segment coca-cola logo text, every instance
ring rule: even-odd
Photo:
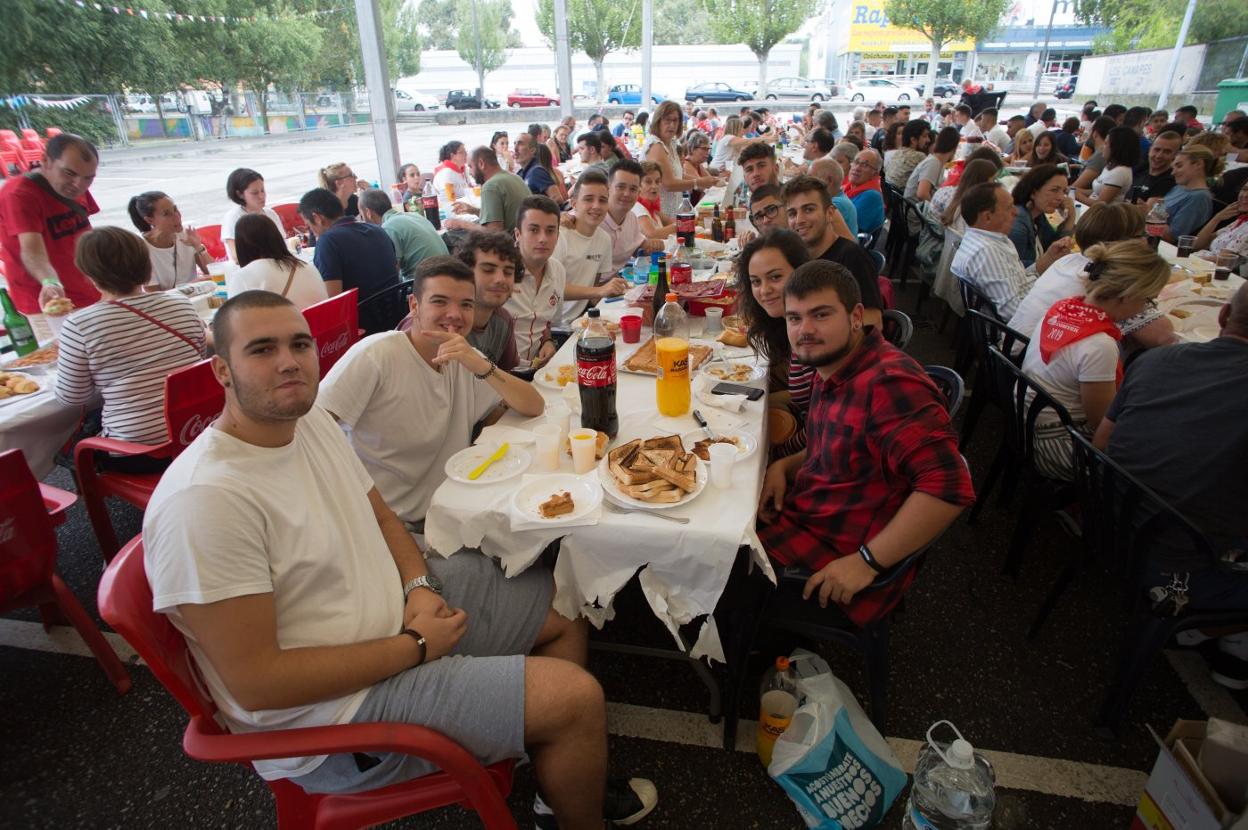
[[[335,339],[319,344],[319,357],[322,358],[336,354],[346,348],[350,343],[350,333],[344,330]]]
[[[578,385],[593,387],[604,387],[614,385],[616,381],[616,367],[613,359],[599,361],[578,361],[578,369],[577,373]]]
[[[212,423],[218,416],[220,411],[209,414],[193,414],[183,425],[178,437],[179,444],[183,446],[188,445]]]

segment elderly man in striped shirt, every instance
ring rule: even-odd
[[[977,184],[967,190],[961,202],[961,214],[967,225],[967,230],[950,267],[955,276],[969,284],[991,301],[997,314],[1003,319],[1009,319],[1036,280],[1053,262],[1069,253],[1070,239],[1058,239],[1030,266],[1024,267],[1008,234],[1017,212],[1009,191],[996,182]]]

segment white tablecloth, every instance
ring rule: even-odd
[[[725,586],[740,544],[751,546],[755,561],[774,580],[774,575],[754,531],[754,518],[767,455],[764,399],[749,403],[737,414],[695,403],[713,425],[735,426],[754,435],[760,444],[754,455],[734,466],[732,488],[720,490],[709,484],[693,502],[663,512],[692,520],[685,526],[640,514],[619,515],[605,511],[597,526],[511,532],[507,508],[521,477],[491,485],[467,485],[448,480],[438,488],[426,517],[425,538],[430,547],[446,556],[463,547],[477,547],[499,559],[509,577],[528,569],[548,544],[563,536],[555,572],[556,589],[555,610],[568,617],[586,616],[597,628],[613,617],[612,598],[640,570],[640,585],[654,613],[666,624],[678,643],[677,627],[707,614],[691,654],[723,661],[723,652],[711,614]],[[656,412],[654,377],[618,372],[616,409],[620,417],[619,435],[612,446],[637,438],[698,430],[691,415],[667,419]],[[574,338],[551,360],[550,367],[574,363]],[[617,341],[617,361],[621,361],[636,347]],[[510,412],[501,423],[522,428],[527,422]],[[538,386],[548,402],[562,398],[560,392]],[[570,461],[564,453],[560,472],[572,472]]]
[[[1233,272],[1227,280],[1199,284],[1186,274],[1191,271],[1200,274],[1212,274],[1214,268],[1212,263],[1198,256],[1187,259],[1178,258],[1176,246],[1162,240],[1157,251],[1176,268],[1171,281],[1157,297],[1158,308],[1166,314],[1179,337],[1186,342],[1207,342],[1217,337],[1220,331],[1218,316],[1221,308],[1246,280]]]
[[[0,452],[15,449],[21,449],[36,479],[42,479],[53,470],[55,454],[73,434],[80,420],[83,411],[81,406],[66,406],[57,401],[52,392],[55,374],[29,372],[43,387],[37,392],[0,401]]]

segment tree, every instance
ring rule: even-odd
[[[754,54],[759,62],[758,96],[765,96],[767,85],[767,63],[771,49],[802,26],[809,17],[820,13],[820,2],[812,3],[807,0],[704,0],[713,34],[721,43],[744,43]]]
[[[455,23],[458,30],[456,38],[456,48],[460,58],[474,67],[478,76],[478,89],[484,92],[484,75],[502,68],[507,60],[507,49],[518,43],[520,36],[511,26],[512,13],[510,0],[470,0],[457,6]]]
[[[421,0],[416,12],[416,23],[424,46],[429,49],[448,50],[457,48],[457,30],[458,22],[457,5],[455,0]]]
[[[597,86],[597,101],[605,101],[607,91],[604,69],[604,61],[609,53],[640,46],[640,0],[568,0],[567,7],[569,45],[571,49],[585,53],[595,65]],[[539,0],[536,18],[538,27],[551,48],[555,48],[555,36],[553,0]],[[570,97],[573,90],[560,90],[561,96]]]
[[[654,43],[665,45],[699,45],[716,43],[708,12],[701,0],[654,0]]]
[[[888,18],[896,25],[913,29],[923,34],[931,43],[928,74],[926,89],[930,92],[935,89],[940,53],[944,44],[963,39],[977,41],[987,37],[998,28],[998,22],[1010,4],[1010,0],[886,0],[885,9]]]
[[[1095,52],[1120,52],[1142,49],[1174,47],[1185,11],[1186,0],[1083,0],[1078,7],[1078,15],[1084,23],[1104,25],[1109,30],[1095,42]],[[1248,5],[1232,0],[1206,0],[1197,4],[1187,38],[1187,45],[1248,34]]]
[[[321,30],[314,26],[306,26],[302,20],[288,19],[262,19],[240,26],[237,34],[242,58],[238,66],[239,77],[256,95],[259,108],[259,116],[265,132],[269,132],[268,111],[268,95],[271,88],[295,91],[309,78],[321,50]]]

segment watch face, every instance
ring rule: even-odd
[[[441,596],[443,587],[441,580],[432,575],[425,576],[425,579],[427,586]]]

